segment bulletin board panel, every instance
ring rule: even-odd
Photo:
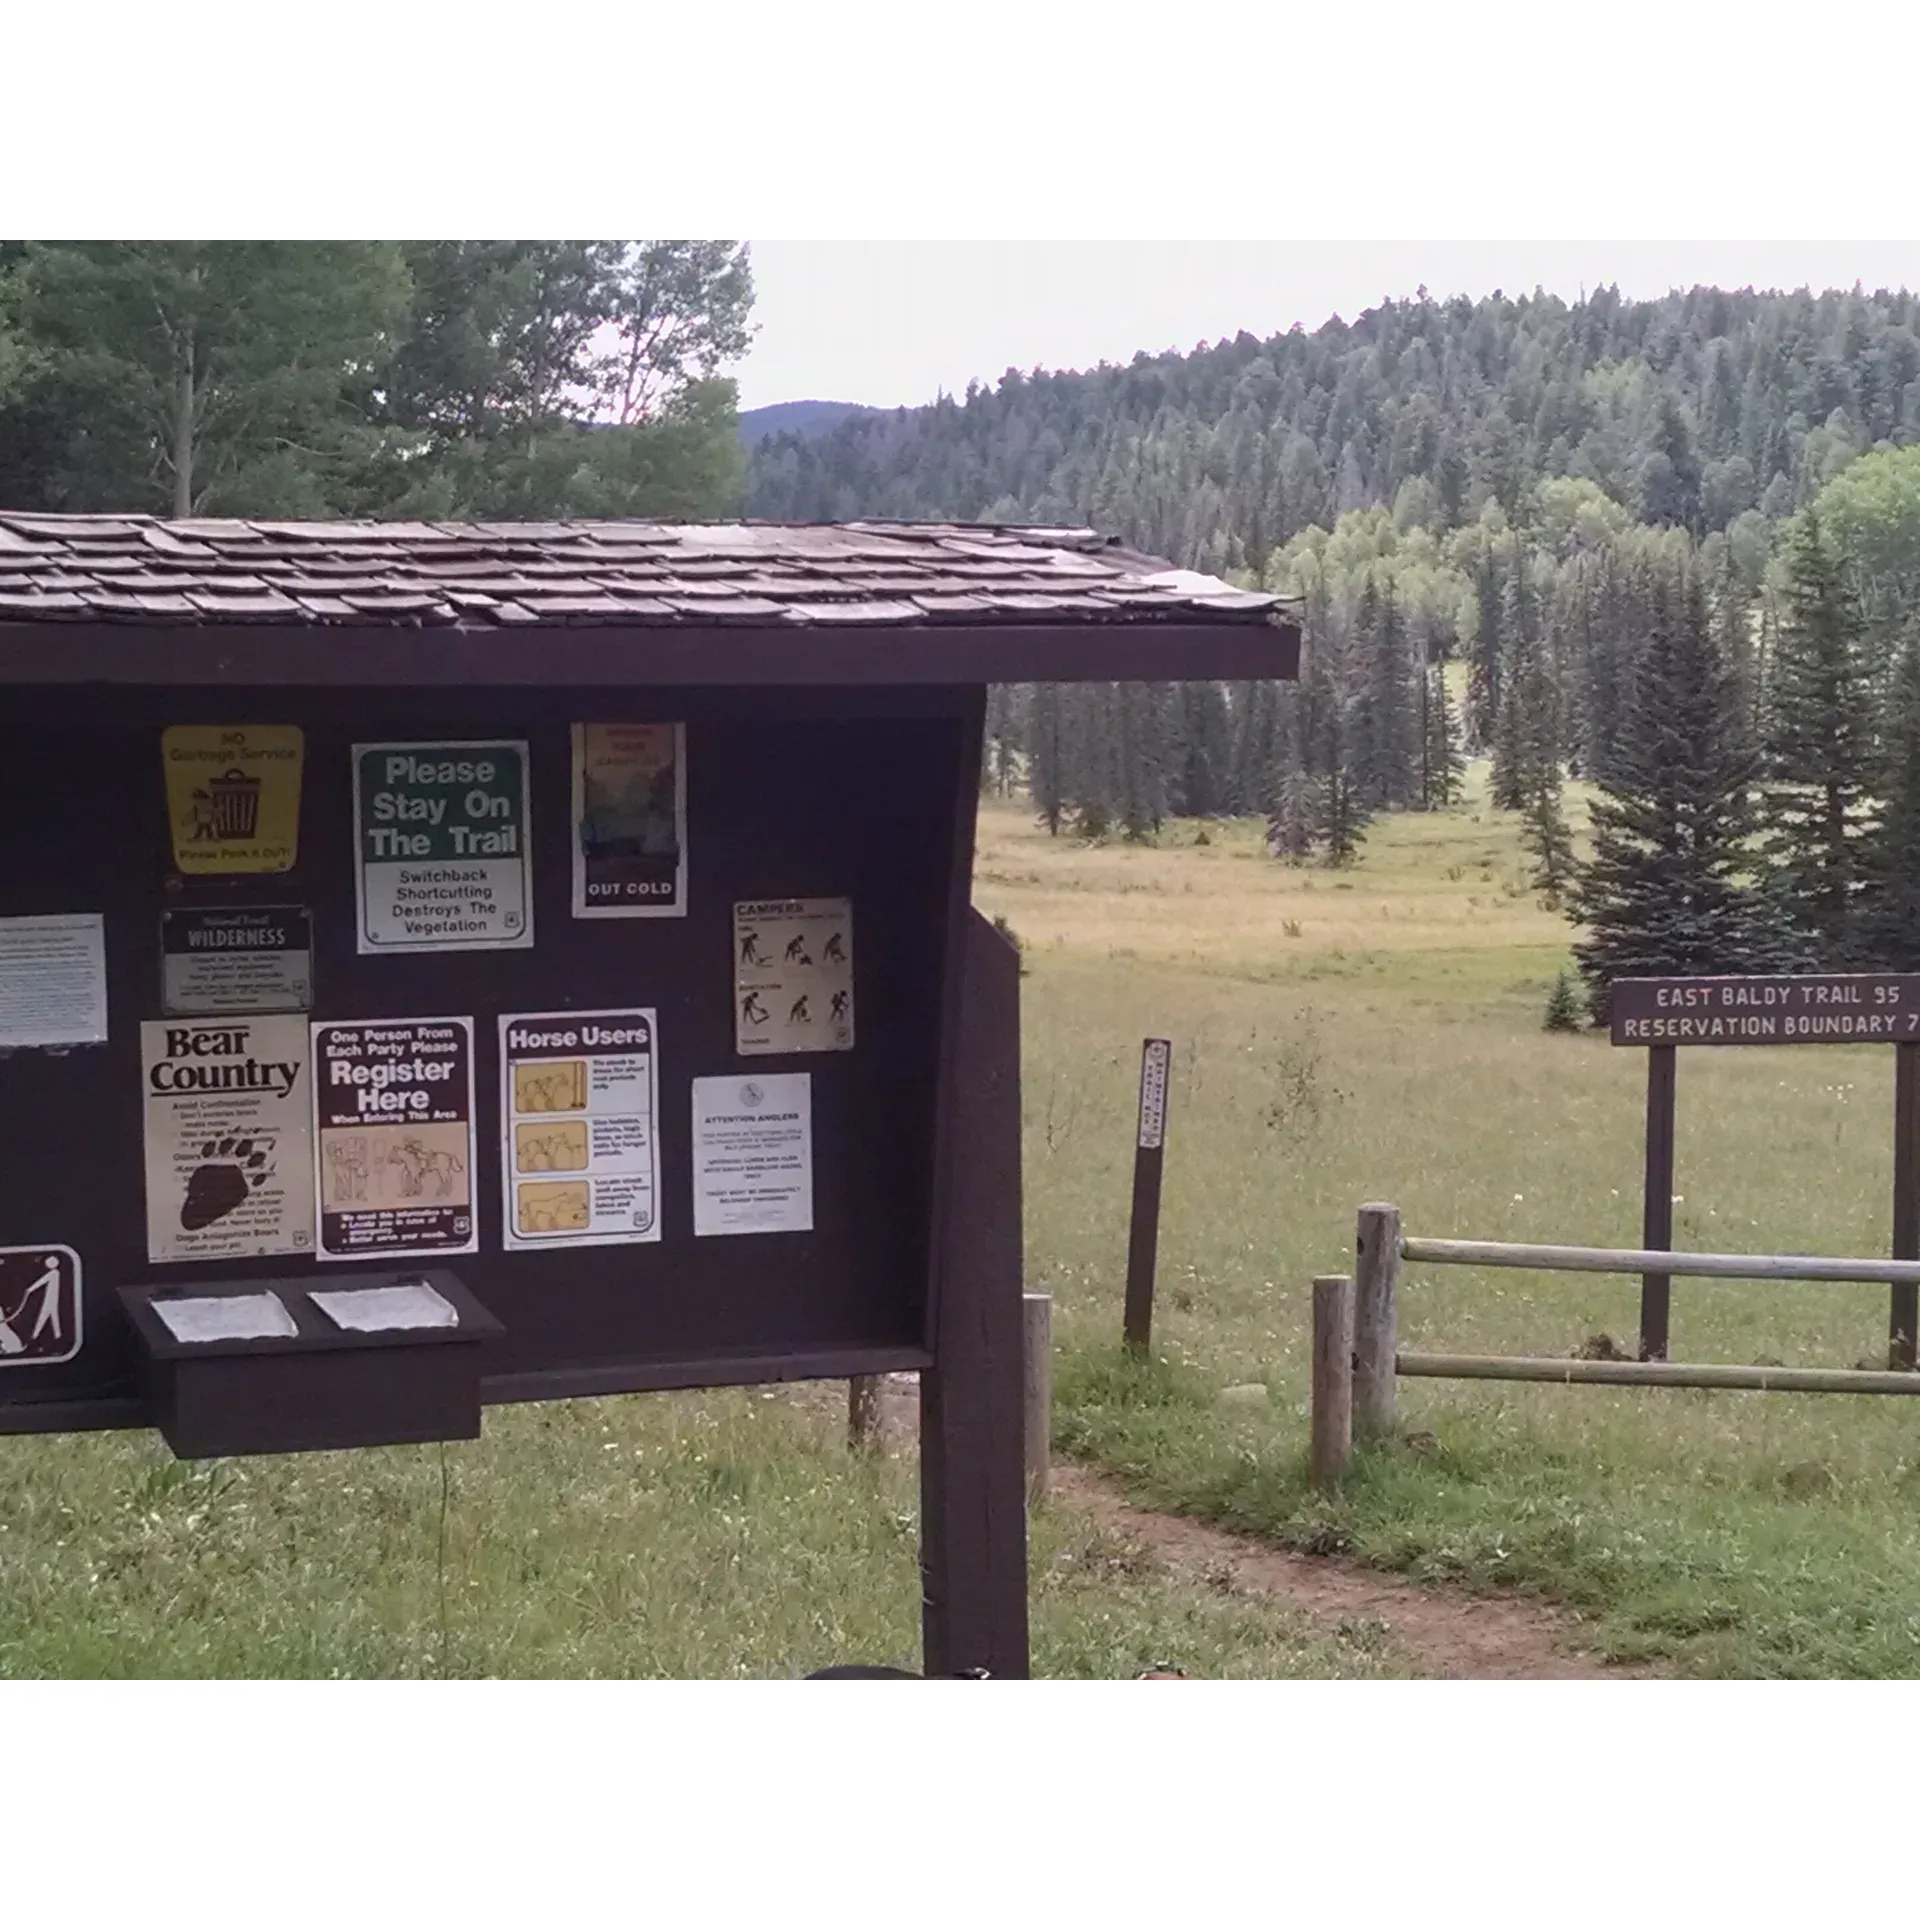
[[[140,1424],[130,1330],[115,1289],[138,1282],[353,1276],[357,1267],[299,1256],[151,1264],[144,1193],[142,1022],[161,1020],[161,914],[182,907],[306,907],[312,913],[314,1020],[471,1018],[474,1036],[476,1251],[382,1256],[382,1271],[448,1267],[507,1330],[487,1356],[490,1401],[873,1370],[924,1362],[940,1048],[971,829],[980,690],[517,690],[51,690],[14,693],[0,727],[0,915],[103,914],[110,1031],[105,1046],[0,1055],[0,1245],[72,1247],[84,1267],[81,1350],[55,1365],[0,1367],[0,1432]],[[352,749],[356,743],[525,740],[530,750],[533,945],[513,950],[357,952]],[[659,1033],[659,1242],[505,1251],[498,1023],[502,1015],[652,1008]],[[685,722],[688,910],[683,918],[584,919],[573,916],[571,727],[578,722]],[[181,877],[176,871],[163,792],[160,734],[166,725],[297,724],[305,734],[297,864],[285,875]],[[811,1077],[812,1229],[695,1236],[692,1085],[696,1077],[800,1072]],[[855,1041],[850,1050],[744,1055],[735,1050],[734,904],[787,898],[852,901]]]

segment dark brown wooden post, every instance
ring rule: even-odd
[[[1125,1346],[1142,1357],[1149,1350],[1153,1310],[1171,1047],[1169,1040],[1148,1038],[1143,1044],[1123,1326]]]
[[[943,1172],[933,1248],[933,1366],[921,1375],[921,1534],[924,1668],[931,1678],[982,1670],[995,1678],[1025,1678],[1029,1670],[1024,1463],[1023,1277],[1018,950],[1005,936],[968,908],[959,1009],[950,1061],[950,1105],[943,1131]]]
[[[1896,1048],[1892,1257],[1909,1260],[1920,1258],[1920,1043],[1900,1042]],[[1902,1281],[1891,1288],[1888,1370],[1913,1370],[1920,1341],[1920,1284]]]
[[[1656,1044],[1648,1050],[1643,1227],[1643,1248],[1671,1250],[1676,1092],[1676,1047]],[[1643,1360],[1663,1360],[1668,1356],[1671,1277],[1663,1275],[1642,1275],[1639,1357]]]

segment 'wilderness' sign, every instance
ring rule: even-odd
[[[1920,974],[1841,974],[1831,975],[1639,979],[1615,981],[1610,992],[1611,1036],[1614,1045],[1674,1046],[1805,1043],[1920,1042]]]

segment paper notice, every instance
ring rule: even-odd
[[[736,1050],[743,1055],[848,1050],[854,1045],[852,914],[849,899],[783,899],[734,905]]]
[[[656,1019],[652,1009],[503,1016],[500,1022],[504,1215],[503,1238],[507,1250],[656,1241],[662,1237],[658,1199],[658,1088]]]
[[[153,1311],[176,1340],[184,1344],[198,1344],[217,1340],[297,1337],[299,1328],[283,1304],[272,1292],[232,1295],[205,1295],[152,1301]]]
[[[809,1074],[694,1078],[692,1085],[694,1148],[694,1228],[696,1236],[801,1231],[813,1228],[813,1156]]]
[[[677,724],[589,724],[573,727],[573,915],[580,918],[679,917],[687,912],[687,869],[685,728]]]
[[[313,1029],[319,1231],[318,1257],[323,1260],[365,1259],[404,1254],[471,1252],[478,1246],[474,1194],[473,1022],[469,1016],[437,1019],[320,1022]]]
[[[421,1282],[407,1285],[331,1291],[311,1291],[308,1296],[342,1331],[373,1332],[415,1329],[456,1328],[459,1324],[458,1309],[431,1285]]]
[[[62,1047],[103,1044],[108,1037],[103,915],[65,914],[0,918],[0,1047]]]
[[[296,1014],[144,1023],[141,1027],[148,1260],[159,1264],[313,1252],[312,1123],[306,1020]]]

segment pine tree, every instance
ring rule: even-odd
[[[1478,623],[1470,651],[1465,721],[1465,731],[1471,747],[1485,751],[1492,742],[1500,702],[1502,665],[1505,649],[1503,631],[1503,581],[1496,550],[1490,542],[1482,551],[1472,580],[1478,608]]]
[[[1231,769],[1229,712],[1225,690],[1218,682],[1185,683],[1177,690],[1178,714],[1176,768],[1169,797],[1170,811],[1182,816],[1210,817],[1227,811]]]
[[[1877,791],[1882,810],[1868,849],[1869,902],[1868,910],[1872,960],[1878,965],[1900,972],[1920,970],[1920,625],[1908,629],[1897,658],[1882,741]]]
[[[1117,687],[1104,683],[1078,684],[1067,690],[1068,738],[1066,797],[1075,836],[1096,841],[1112,829],[1120,805],[1119,792]]]
[[[1396,808],[1408,805],[1414,796],[1413,777],[1415,762],[1414,717],[1411,700],[1412,672],[1406,625],[1390,575],[1381,584],[1371,631],[1363,630],[1367,646],[1367,723],[1369,762],[1365,774],[1369,800],[1374,806]]]
[[[1310,857],[1319,835],[1320,819],[1319,797],[1313,778],[1298,764],[1287,767],[1279,776],[1267,818],[1266,844],[1269,852],[1276,857],[1297,863]]]
[[[1457,804],[1463,794],[1466,765],[1458,725],[1442,668],[1430,668],[1423,678],[1423,805],[1429,810],[1443,810]]]
[[[1753,752],[1733,720],[1737,693],[1730,666],[1717,646],[1697,579],[1664,568],[1651,583],[1649,622],[1610,771],[1593,806],[1594,849],[1573,890],[1572,911],[1588,932],[1575,954],[1595,1024],[1608,1021],[1610,981],[1631,976],[1766,971],[1778,958],[1748,879],[1749,795],[1754,776]]]
[[[1013,789],[1017,756],[1017,740],[1021,730],[1018,696],[1022,690],[1013,687],[996,685],[988,689],[986,707],[981,775],[981,793],[1004,799]]]
[[[1537,773],[1530,756],[1541,731],[1540,707],[1546,692],[1546,665],[1541,624],[1529,577],[1529,557],[1516,549],[1509,565],[1502,607],[1503,653],[1492,741],[1491,794],[1495,807],[1517,810],[1523,808]]]
[[[1167,687],[1125,682],[1112,690],[1112,723],[1114,727],[1115,819],[1129,841],[1142,842],[1156,835],[1168,811]]]
[[[1029,793],[1036,814],[1051,836],[1058,836],[1067,808],[1067,732],[1060,684],[1044,683],[1032,687],[1027,718],[1027,761]]]
[[[1231,713],[1232,749],[1228,806],[1235,815],[1258,815],[1266,810],[1276,767],[1280,762],[1283,707],[1297,702],[1298,683],[1242,683],[1234,689]],[[1293,719],[1291,737],[1298,746],[1298,716]]]
[[[1562,771],[1557,760],[1547,759],[1532,773],[1523,812],[1520,835],[1523,847],[1532,857],[1531,881],[1555,907],[1559,907],[1574,876],[1576,863],[1572,835],[1564,816]]]
[[[1337,759],[1326,774],[1321,796],[1321,827],[1325,845],[1324,860],[1329,867],[1341,868],[1352,864],[1365,837],[1368,817],[1349,768],[1342,759]]]
[[[1575,867],[1573,843],[1564,812],[1559,690],[1541,638],[1537,637],[1510,680],[1507,699],[1513,715],[1512,773],[1521,791],[1521,844],[1533,856],[1532,881],[1556,908],[1561,905]]]
[[[1787,558],[1783,606],[1769,676],[1765,763],[1770,895],[1785,926],[1798,935],[1810,960],[1829,968],[1858,964],[1867,940],[1862,923],[1863,842],[1868,832],[1867,800],[1873,783],[1872,721],[1860,613],[1840,559],[1810,512],[1793,537]]]

